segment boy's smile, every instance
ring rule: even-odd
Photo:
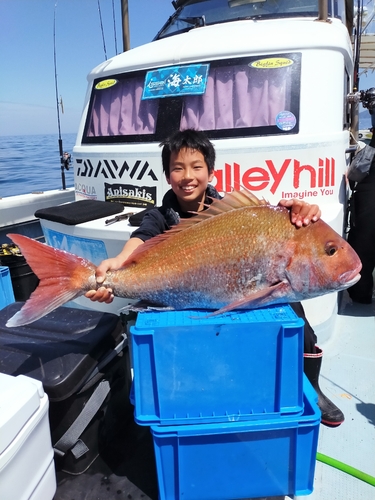
[[[214,173],[209,174],[208,167],[203,155],[200,151],[191,149],[184,148],[177,152],[172,152],[170,159],[169,177],[167,175],[167,180],[178,199],[180,206],[183,211],[198,211],[200,203],[204,200],[208,183],[212,181]]]

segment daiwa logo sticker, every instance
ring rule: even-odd
[[[154,207],[156,203],[156,187],[142,186],[143,187],[129,185],[115,184],[111,184],[105,183],[105,201],[120,202],[127,206],[140,207],[146,208],[149,207]]]
[[[303,163],[296,159],[289,159],[284,160],[281,164],[277,165],[271,160],[265,160],[265,165],[257,166],[248,169],[241,174],[241,169],[239,164],[235,163],[231,164],[225,163],[224,169],[216,169],[215,174],[217,182],[215,187],[220,192],[228,192],[234,189],[240,189],[242,186],[252,191],[261,191],[268,188],[273,195],[276,192],[287,171],[292,169],[292,185],[295,190],[299,189],[301,185],[310,189],[299,192],[282,192],[281,196],[286,198],[291,197],[297,197],[302,198],[310,196],[318,196],[333,195],[333,189],[330,189],[335,186],[335,158],[318,158],[316,165]]]
[[[77,169],[77,176],[90,178],[91,177],[96,178],[101,175],[108,179],[118,179],[126,176],[133,180],[140,180],[149,178],[155,181],[159,180],[147,161],[138,160],[132,165],[125,161],[121,163],[116,160],[111,160],[103,159],[94,163],[89,159],[84,160],[80,158],[76,159]]]

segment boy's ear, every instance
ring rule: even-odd
[[[170,177],[168,176],[166,176],[167,183],[170,185]]]
[[[215,171],[213,171],[210,175],[209,173],[208,182],[212,182],[213,179],[215,175]]]

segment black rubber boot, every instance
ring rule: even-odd
[[[344,416],[341,410],[323,394],[319,386],[319,376],[321,367],[323,352],[320,348],[316,346],[316,353],[312,354],[304,353],[304,372],[318,395],[318,405],[322,414],[321,423],[329,427],[337,427],[345,420]]]

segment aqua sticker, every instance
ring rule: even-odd
[[[281,111],[276,117],[276,126],[280,129],[284,131],[288,131],[293,129],[295,127],[296,123],[296,118],[295,116],[292,112],[288,111]]]

